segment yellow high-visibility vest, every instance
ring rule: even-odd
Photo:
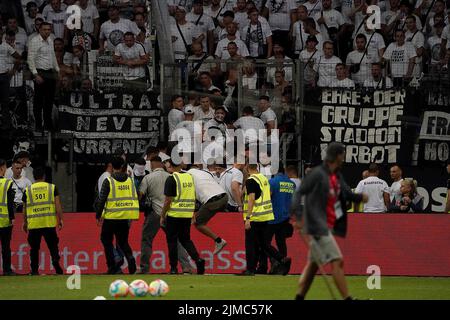
[[[274,220],[273,208],[272,208],[270,188],[269,182],[267,178],[262,174],[258,173],[259,174],[253,174],[247,179],[252,179],[257,182],[261,190],[261,196],[257,199],[255,201],[253,209],[251,216],[250,221],[259,222],[263,222],[270,221]],[[244,205],[243,210],[244,212],[243,217],[246,221],[248,206],[248,195],[247,190],[245,190],[244,199]]]
[[[195,211],[195,204],[196,198],[194,181],[192,176],[187,173],[173,173],[173,176],[176,182],[177,191],[177,195],[172,201],[169,209],[167,213],[168,217],[179,218],[192,218]]]
[[[139,202],[136,189],[132,180],[129,176],[126,181],[122,182],[118,181],[111,177],[108,178],[110,189],[103,214],[103,218],[109,220],[139,220]]]
[[[26,189],[26,215],[29,230],[36,229],[57,227],[56,210],[54,194],[55,190],[55,185],[44,182],[38,182],[33,184]]]
[[[12,183],[13,182],[9,179],[4,178],[0,178],[0,228],[5,228],[10,226],[11,225],[9,217],[8,206],[8,198],[7,193]]]

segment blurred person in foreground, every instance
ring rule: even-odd
[[[308,292],[320,265],[331,264],[334,281],[343,299],[352,300],[348,290],[344,272],[344,262],[343,257],[334,237],[338,236],[345,237],[347,230],[347,210],[346,205],[347,201],[358,202],[367,202],[368,198],[366,194],[354,194],[346,183],[341,172],[345,157],[345,146],[339,143],[331,143],[327,148],[325,160],[323,164],[315,168],[304,178],[300,187],[293,198],[292,209],[296,219],[295,228],[300,231],[305,230],[301,234],[309,244],[309,258],[299,282],[299,289],[295,300],[304,300]],[[305,196],[305,210],[299,210],[301,196]]]

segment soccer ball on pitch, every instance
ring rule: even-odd
[[[129,292],[132,296],[137,297],[144,297],[147,295],[148,291],[148,286],[146,282],[142,280],[135,280],[129,284]]]
[[[109,293],[113,298],[123,297],[127,296],[127,295],[129,291],[129,287],[127,283],[125,281],[121,280],[114,280],[116,281],[112,282],[109,288]]]
[[[164,281],[160,279],[159,279],[150,283],[148,290],[151,296],[155,297],[159,297],[164,296],[169,292],[169,288],[168,284]]]

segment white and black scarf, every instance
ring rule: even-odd
[[[260,22],[258,20],[257,29],[258,49],[258,56],[263,56],[265,52],[264,51],[264,39],[262,30],[262,26]],[[251,30],[252,24],[249,24],[247,32],[246,41],[246,45],[250,51],[251,32]]]

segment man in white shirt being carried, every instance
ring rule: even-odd
[[[386,182],[378,177],[379,173],[379,169],[377,164],[373,163],[369,167],[369,177],[359,182],[359,183],[355,191],[357,193],[364,193],[368,195],[368,202],[364,204],[363,213],[385,213],[390,203],[390,197],[389,188]]]
[[[213,254],[218,254],[225,246],[227,242],[212,231],[206,224],[219,212],[224,212],[227,206],[228,198],[226,191],[218,184],[212,174],[202,169],[202,164],[196,164],[187,172],[193,177],[196,194],[196,198],[201,204],[199,210],[195,213],[194,220],[195,227],[202,233],[215,241],[215,249]]]

